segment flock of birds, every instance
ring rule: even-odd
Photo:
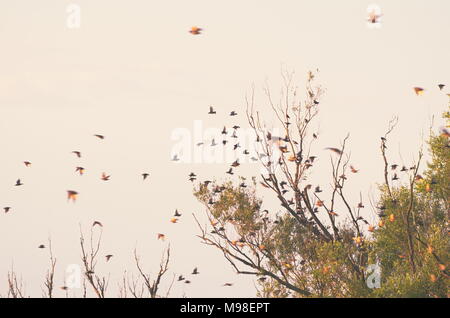
[[[224,147],[229,142],[227,136],[234,139],[238,138],[237,132],[240,127],[237,125],[233,125],[231,133],[227,127],[224,127],[221,133],[224,137],[221,142]],[[283,154],[289,152],[287,146],[283,146],[281,142],[289,142],[288,137],[285,138],[273,136],[268,131],[267,136],[267,140],[272,140],[278,142],[279,149]],[[390,167],[393,173],[392,178],[393,181],[399,180],[398,172],[407,172],[411,170],[415,170],[415,166],[407,168],[403,166],[399,169],[399,164],[392,164]],[[80,192],[73,190],[67,190],[67,201],[76,202]],[[234,175],[234,169],[240,166],[239,159],[236,159],[225,173],[230,175]],[[381,16],[372,12],[367,19],[371,23],[378,23]],[[194,25],[189,31],[192,35],[198,35],[202,34],[203,29]],[[173,216],[170,220],[171,223],[177,223],[182,214],[176,209]],[[100,181],[109,182],[112,176],[104,172],[100,175]],[[419,96],[424,94],[425,89],[421,87],[413,87],[415,94]],[[74,171],[82,177],[86,169],[82,166],[77,166]],[[318,209],[324,205],[324,201],[318,200],[315,204],[314,212],[318,212]],[[283,195],[289,191],[286,189],[287,183],[281,180],[280,185]],[[188,284],[192,282],[182,275],[178,275],[178,281]],[[305,162],[306,165],[311,166],[316,158],[315,156],[310,156]],[[197,179],[197,175],[192,171],[188,176],[188,180],[193,182]],[[329,147],[325,149],[340,155],[342,151],[337,148]],[[450,133],[448,129],[444,127],[440,129],[442,134],[450,138]],[[20,177],[15,182],[15,187],[20,187],[25,186]],[[375,227],[361,217],[358,218],[365,222],[369,227],[369,231],[373,232]],[[255,162],[263,159],[263,154],[258,156],[253,156],[249,159]],[[71,153],[78,158],[82,158],[82,151],[75,150]],[[237,151],[241,146],[238,141],[232,145],[233,151]],[[141,177],[144,181],[148,179],[150,175],[148,172],[142,172]],[[217,111],[210,105],[208,115],[216,115]],[[218,186],[212,192],[217,195],[225,189]],[[3,207],[4,213],[10,213],[12,209],[11,205]],[[157,233],[157,240],[164,240],[166,236],[162,233]],[[214,137],[210,143],[211,148],[219,145]],[[23,161],[23,164],[29,169],[32,165],[31,161]],[[172,158],[172,161],[176,162],[180,160],[179,155],[175,154]],[[102,223],[98,221],[94,221],[92,227],[98,226],[103,227]],[[100,140],[104,140],[106,136],[98,134],[93,135]],[[359,170],[353,166],[349,166],[352,173],[358,173]],[[195,275],[200,274],[196,266],[190,274]],[[297,156],[293,155],[288,158],[288,161],[297,161]],[[104,256],[107,262],[111,260],[113,254],[109,254]],[[233,117],[238,115],[236,111],[230,111],[229,116]],[[322,192],[320,186],[316,186],[314,190],[317,193]],[[250,155],[249,150],[245,149],[241,152],[245,155]],[[438,84],[439,90],[443,91],[445,84]],[[208,180],[202,182],[207,187],[212,181]],[[243,181],[239,186],[244,188],[248,186]],[[47,248],[43,243],[37,247],[41,249]],[[287,200],[288,204],[294,204],[294,199]],[[196,146],[203,146],[205,142],[198,142]],[[357,208],[365,207],[361,201]],[[226,283],[222,286],[232,286],[232,283]],[[334,216],[338,215],[333,211],[328,212]],[[214,200],[210,199],[209,204],[215,204]],[[261,186],[268,187],[265,183],[261,182]],[[393,215],[388,218],[393,222]],[[261,141],[257,135],[257,143]],[[347,178],[343,174],[340,178]],[[415,177],[421,179],[420,174]],[[382,226],[382,220],[378,226]],[[313,137],[317,138],[316,133]],[[435,182],[432,180],[431,185]],[[379,208],[383,211],[383,207]],[[381,212],[380,216],[384,216]],[[311,185],[306,186],[311,188]],[[225,229],[221,228],[219,231]]]

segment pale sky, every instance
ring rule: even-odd
[[[79,263],[79,223],[87,231],[95,219],[104,223],[102,255],[115,254],[109,263],[99,262],[98,273],[111,273],[110,296],[117,296],[117,283],[124,270],[135,272],[132,253],[136,245],[148,270],[155,274],[164,247],[170,242],[172,253],[170,273],[188,275],[196,265],[201,274],[192,278],[191,285],[175,283],[170,296],[205,297],[253,297],[256,293],[252,278],[237,276],[219,252],[200,243],[192,214],[203,216],[204,210],[194,197],[187,176],[193,170],[202,179],[223,178],[229,164],[202,164],[174,163],[169,160],[174,146],[173,133],[183,128],[193,131],[194,120],[202,120],[203,127],[221,129],[236,123],[244,127],[245,96],[254,82],[258,90],[267,79],[277,93],[282,66],[296,71],[301,88],[308,70],[320,69],[317,82],[327,90],[320,105],[319,125],[320,141],[316,148],[319,161],[314,179],[329,184],[328,155],[322,148],[337,145],[350,132],[351,162],[361,170],[348,184],[354,198],[376,196],[375,183],[382,181],[379,139],[393,115],[399,116],[399,124],[390,139],[390,157],[398,163],[412,163],[435,115],[435,128],[441,124],[439,117],[448,105],[447,88],[441,93],[436,86],[440,83],[450,85],[449,0],[363,1],[299,0],[155,1],[93,0],[65,1],[61,0],[13,1],[0,0],[0,146],[2,157],[0,168],[0,207],[11,206],[11,213],[0,215],[0,294],[5,295],[7,273],[13,263],[16,271],[22,275],[29,295],[40,296],[48,261],[48,251],[36,248],[51,236],[57,263],[56,286],[63,286],[66,266]],[[369,29],[366,21],[367,7],[374,2],[383,12],[381,28]],[[81,7],[80,29],[68,29],[66,8],[72,2]],[[77,204],[67,203],[66,192],[70,188],[80,193]],[[238,171],[247,176],[256,175],[257,167],[247,164]],[[177,225],[168,222],[176,208],[184,214]],[[194,25],[204,28],[203,35],[194,36],[187,32]],[[415,86],[425,87],[425,95],[417,97],[411,89]],[[98,179],[103,170],[112,176],[107,184]],[[87,168],[82,178],[74,172],[77,165]],[[156,241],[157,232],[167,234],[166,242]],[[207,115],[209,105],[215,105],[217,116]],[[144,183],[140,177],[141,172],[150,172],[150,178]],[[235,120],[227,115],[234,109],[241,115]],[[70,153],[80,149],[84,158],[78,159]],[[24,187],[13,187],[17,178],[23,179]],[[92,134],[105,134],[105,141],[97,140]],[[262,197],[270,197],[270,193],[259,189]],[[33,162],[29,169],[22,164],[25,160]],[[226,282],[234,283],[233,287],[221,287]]]

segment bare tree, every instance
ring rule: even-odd
[[[134,255],[136,266],[139,272],[140,276],[136,279],[132,278],[131,283],[130,281],[128,285],[130,293],[136,298],[140,298],[144,297],[146,291],[150,298],[158,298],[158,291],[161,280],[167,272],[169,268],[170,254],[170,245],[163,253],[161,258],[160,267],[155,279],[151,280],[150,274],[145,273],[140,263],[140,259],[135,248]],[[166,296],[167,298],[173,283],[173,279],[172,283],[168,289]],[[143,283],[139,284],[139,278],[143,278]]]
[[[94,232],[94,226],[91,226],[89,241],[89,245],[87,248],[85,245],[85,240],[80,226],[80,243],[82,255],[81,255],[84,268],[85,272],[85,276],[87,281],[93,289],[98,298],[105,298],[105,293],[108,287],[109,281],[109,277],[99,276],[95,271],[98,259],[98,254],[100,250],[102,235],[102,229],[100,226],[100,232],[96,238]],[[84,297],[86,297],[86,288],[84,292]]]

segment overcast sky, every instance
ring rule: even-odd
[[[321,138],[315,150],[319,158],[314,177],[327,185],[329,154],[322,149],[328,146],[338,146],[346,134],[350,133],[351,162],[361,170],[349,182],[353,198],[376,196],[376,183],[382,181],[379,139],[393,115],[399,116],[399,123],[390,140],[389,154],[394,162],[410,164],[415,157],[435,115],[435,128],[443,122],[438,118],[448,105],[447,89],[440,93],[438,83],[450,84],[449,0],[419,0],[375,1],[384,13],[379,28],[369,28],[366,21],[367,7],[373,2],[358,0],[333,1],[317,0],[226,0],[156,1],[91,0],[67,1],[63,0],[13,1],[0,0],[0,150],[0,206],[12,206],[10,213],[0,215],[0,294],[5,295],[7,271],[13,266],[23,276],[28,294],[39,297],[48,262],[48,251],[36,248],[51,236],[57,261],[56,285],[63,286],[66,266],[80,263],[78,241],[80,224],[86,232],[95,219],[104,224],[102,255],[115,254],[111,262],[99,261],[98,273],[111,273],[111,296],[117,296],[116,283],[125,269],[134,272],[132,251],[136,246],[148,271],[155,274],[164,246],[172,244],[171,273],[188,275],[193,284],[175,284],[170,295],[194,297],[255,297],[254,280],[237,276],[219,252],[200,243],[192,214],[203,215],[205,211],[192,195],[192,185],[186,177],[193,170],[202,179],[224,178],[228,163],[173,163],[170,158],[177,141],[171,138],[181,131],[194,132],[195,120],[201,120],[203,130],[238,124],[244,128],[245,95],[254,82],[259,96],[266,79],[277,93],[282,66],[296,71],[300,88],[304,85],[307,70],[319,68],[317,82],[327,89],[320,106],[318,128]],[[67,28],[67,8],[73,2],[81,8],[80,28]],[[66,201],[66,192],[69,188],[81,193],[75,205]],[[240,166],[240,173],[249,177],[258,173],[255,165]],[[184,214],[177,225],[168,222],[176,208]],[[204,28],[204,33],[195,37],[187,31],[194,25]],[[418,97],[413,93],[413,86],[425,87],[425,94]],[[76,165],[86,167],[86,174],[81,177],[74,173]],[[111,174],[111,180],[105,183],[98,178],[103,171]],[[270,205],[270,193],[260,189],[260,194]],[[166,242],[156,241],[156,233],[166,233]],[[207,115],[209,105],[215,105],[217,116]],[[201,274],[193,278],[189,274],[196,265]],[[70,153],[78,149],[84,154],[80,160]],[[149,171],[150,178],[144,183],[139,175]],[[238,119],[227,116],[232,109],[239,113]],[[13,187],[18,177],[24,182],[23,187]],[[96,139],[93,134],[105,134],[105,140]],[[28,169],[23,165],[25,159],[33,163]],[[226,282],[234,283],[233,287],[221,287]]]

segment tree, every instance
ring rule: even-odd
[[[391,188],[389,180],[389,165],[386,155],[387,137],[395,126],[395,120],[390,123],[388,131],[381,141],[381,149],[385,164],[385,185],[381,187],[380,206],[393,222],[386,222],[383,213],[378,227],[368,222],[361,214],[364,207],[362,200],[353,203],[348,197],[346,183],[350,172],[357,173],[356,169],[349,165],[350,157],[346,152],[347,135],[339,148],[330,147],[332,173],[330,177],[331,188],[329,192],[307,182],[314,169],[314,157],[311,146],[318,140],[318,135],[312,129],[312,123],[316,120],[323,91],[320,86],[314,86],[315,73],[308,73],[305,101],[300,102],[298,91],[293,82],[293,73],[284,72],[282,90],[278,103],[274,101],[267,86],[264,91],[268,103],[278,122],[282,135],[277,136],[265,125],[261,113],[255,109],[254,88],[247,102],[247,119],[255,134],[257,155],[263,168],[259,182],[255,176],[250,186],[246,186],[244,178],[240,178],[237,183],[230,181],[223,183],[217,181],[200,183],[195,188],[195,196],[205,207],[210,226],[201,226],[197,219],[202,242],[215,247],[223,253],[224,257],[239,274],[254,275],[260,287],[258,295],[266,297],[354,297],[420,295],[424,294],[392,290],[407,268],[414,273],[422,263],[423,252],[432,244],[431,259],[441,264],[441,270],[448,259],[448,237],[442,226],[444,216],[442,198],[448,198],[448,167],[441,162],[449,153],[442,153],[440,161],[432,160],[437,166],[433,168],[432,163],[426,178],[436,189],[432,191],[422,185],[427,181],[419,182],[419,162],[411,169],[409,186]],[[366,282],[370,273],[366,271],[367,266],[381,261],[383,272],[383,289],[371,289]],[[282,208],[281,215],[264,208],[264,202],[259,198],[257,189],[259,185],[270,190]],[[428,224],[420,233],[415,230],[419,216],[418,207],[429,208],[431,212],[421,222]],[[443,279],[441,288],[433,288],[433,295],[442,296],[448,279]],[[443,147],[431,146],[436,156],[443,152]],[[447,142],[447,137],[437,137],[441,144]],[[410,280],[415,283],[419,280],[413,275]],[[400,251],[405,258],[398,258]],[[415,291],[420,286],[411,286]],[[402,267],[396,268],[401,261]],[[431,199],[434,205],[428,204]]]

